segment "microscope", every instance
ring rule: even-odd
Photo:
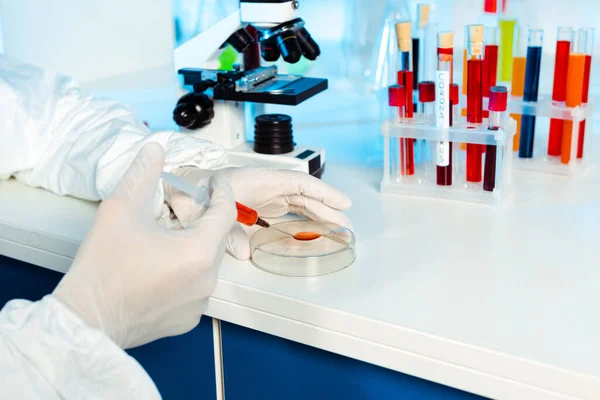
[[[327,89],[328,81],[324,79],[279,74],[276,66],[261,66],[261,58],[268,62],[276,62],[281,56],[286,63],[297,63],[302,56],[314,61],[320,54],[320,49],[305,27],[305,22],[298,16],[299,0],[240,0],[239,10],[177,48],[174,55],[176,70],[182,78],[185,95],[178,101],[172,116],[182,132],[220,144],[228,150],[229,163],[238,166],[255,166],[302,171],[320,178],[323,172],[325,163],[325,150],[320,148],[298,147],[294,143],[291,117],[281,114],[265,114],[265,104],[274,104],[295,106]],[[235,66],[233,71],[218,70],[218,57],[228,45],[244,56],[244,66]],[[246,141],[246,125],[253,125],[254,141]]]

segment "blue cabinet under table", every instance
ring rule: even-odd
[[[203,316],[199,326],[187,334],[176,337],[166,338],[128,351],[145,369],[152,378],[165,400],[191,399],[208,400],[216,398],[216,393],[212,320]],[[60,280],[63,274],[9,258],[0,255],[0,307],[10,300],[17,298],[32,300],[38,300],[47,294],[51,293]]]
[[[378,399],[423,399],[428,400],[483,399],[477,396],[438,384],[397,372],[229,323],[221,322],[224,379],[226,400],[334,399],[355,400]],[[146,370],[155,382],[165,400],[180,399],[216,399],[216,393],[212,322],[210,318],[203,317],[199,326],[187,334],[176,337],[162,339],[150,344],[128,351]],[[0,307],[13,298],[37,300],[52,291],[62,277],[60,273],[5,257],[0,255]]]
[[[225,395],[226,400],[258,399],[263,400],[337,399],[352,400],[381,399],[416,399],[432,400],[483,399],[481,397],[438,384],[346,357],[225,322],[221,322]]]

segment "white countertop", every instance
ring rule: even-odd
[[[292,111],[297,142],[327,147],[328,163],[324,179],[348,193],[355,202],[350,214],[357,234],[357,260],[352,267],[332,275],[315,278],[289,278],[272,275],[227,256],[221,267],[218,286],[209,305],[208,315],[492,398],[573,398],[600,399],[600,250],[596,240],[600,235],[600,169],[595,169],[584,179],[555,178],[525,173],[515,174],[516,194],[512,208],[500,209],[420,199],[379,196],[381,149],[374,98],[331,90]],[[0,253],[45,267],[65,271],[94,219],[96,204],[69,198],[63,198],[10,181],[0,183]],[[167,127],[172,106],[160,106],[169,95],[156,92],[153,103],[135,104],[134,98],[122,94],[155,129]]]

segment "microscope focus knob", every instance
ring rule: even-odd
[[[189,93],[182,97],[178,102],[173,113],[173,118],[177,125],[190,130],[202,128],[210,123],[214,116],[214,104],[207,95],[199,93]]]

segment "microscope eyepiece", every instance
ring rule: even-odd
[[[276,37],[277,44],[280,52],[284,60],[288,63],[293,64],[297,63],[300,59],[302,55],[302,51],[298,40],[296,36],[293,31],[284,31]]]

